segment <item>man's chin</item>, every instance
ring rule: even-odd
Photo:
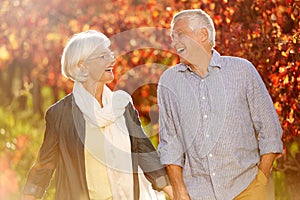
[[[185,59],[182,57],[180,57],[180,62],[182,63],[186,63],[187,62],[186,59]]]
[[[180,58],[180,63],[187,65],[188,65],[192,64],[185,59],[181,57]]]

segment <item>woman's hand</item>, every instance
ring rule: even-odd
[[[173,200],[174,199],[172,186],[168,185],[169,186],[165,186],[163,189],[163,190],[168,196],[170,200]]]

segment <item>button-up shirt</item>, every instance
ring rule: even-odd
[[[214,49],[207,73],[203,78],[194,73],[187,65],[179,64],[165,71],[160,79],[158,86],[158,103],[160,111],[160,137],[159,150],[162,164],[171,164],[181,166],[183,170],[183,178],[191,199],[220,200],[232,199],[245,189],[256,176],[261,155],[271,153],[281,153],[283,147],[281,138],[282,130],[272,101],[262,80],[254,66],[247,60],[240,58],[221,55]]]

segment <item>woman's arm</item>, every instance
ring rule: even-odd
[[[141,168],[144,173],[146,178],[152,183],[152,187],[156,190],[160,191],[167,186],[170,185],[168,177],[164,166],[160,162],[158,154],[156,150],[150,140],[144,132],[141,125],[137,112],[134,108],[132,104],[129,104],[126,110],[127,113],[126,124],[130,133],[132,142],[134,145],[133,152],[134,156],[138,158],[138,164]],[[166,188],[167,192],[171,189]],[[171,196],[173,194],[168,194]]]
[[[23,199],[41,198],[45,192],[45,191],[49,184],[53,174],[56,168],[58,151],[58,141],[57,134],[54,127],[55,121],[54,122],[55,117],[53,115],[51,107],[47,112],[45,117],[46,121],[46,128],[43,142],[38,155],[36,162],[30,170],[28,174],[27,181],[25,185],[23,191],[23,195],[24,193]]]

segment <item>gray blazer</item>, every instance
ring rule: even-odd
[[[85,129],[85,121],[81,112],[75,102],[73,95],[69,94],[64,98],[53,105],[48,109],[45,116],[46,122],[46,128],[42,145],[39,151],[38,157],[35,163],[29,172],[27,180],[22,194],[33,195],[38,198],[41,198],[45,192],[49,184],[53,174],[55,171],[56,183],[55,182],[56,189],[55,200],[89,200],[88,190],[87,186],[85,170],[84,147]],[[138,166],[140,166],[146,177],[151,183],[153,188],[158,191],[169,184],[165,169],[161,164],[157,153],[151,142],[147,137],[142,129],[138,114],[130,102],[126,107],[124,115],[127,127],[130,135],[132,158],[133,170],[134,192],[134,200],[139,200]]]

